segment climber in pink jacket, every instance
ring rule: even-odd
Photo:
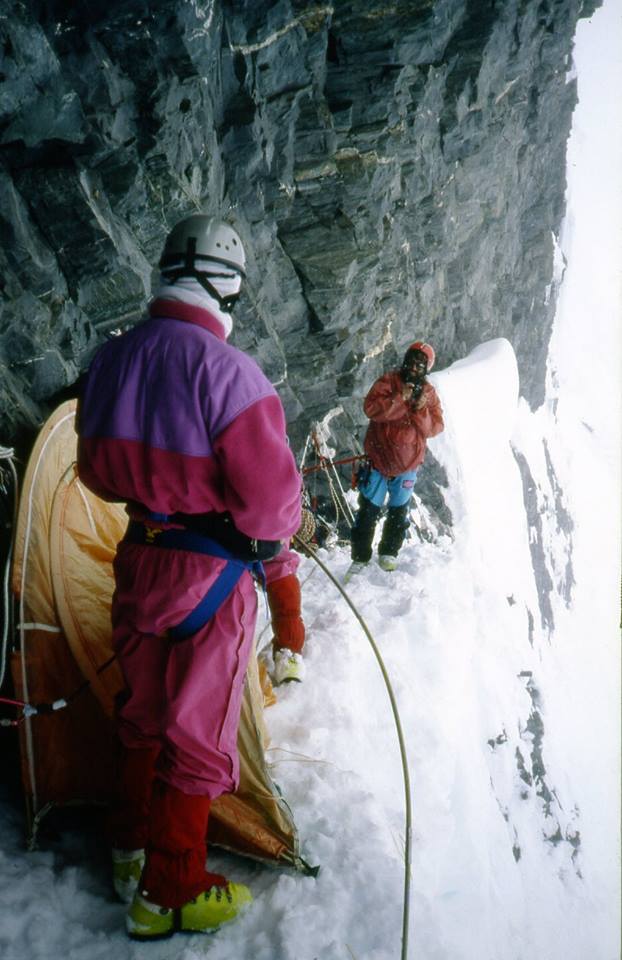
[[[261,560],[273,561],[271,582],[296,571],[284,552],[280,565],[275,560],[300,524],[301,479],[288,444],[283,407],[272,385],[250,357],[227,343],[233,309],[245,272],[245,255],[240,237],[230,225],[201,214],[182,220],[170,233],[160,263],[162,281],[145,322],[108,342],[97,352],[86,377],[78,412],[78,468],[81,481],[105,500],[126,501],[130,522],[114,561],[113,643],[126,683],[116,716],[121,751],[118,780],[119,795],[110,817],[115,889],[129,904],[127,931],[139,940],[167,936],[177,930],[208,931],[235,917],[240,907],[251,899],[247,888],[205,870],[206,840],[210,802],[238,785],[237,735],[245,673],[254,633],[257,606],[253,576],[262,577]]]

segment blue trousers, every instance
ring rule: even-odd
[[[413,491],[417,470],[408,471],[395,477],[385,477],[372,467],[368,476],[358,486],[359,492],[374,505],[382,507],[388,494],[388,508],[404,506],[410,501]]]

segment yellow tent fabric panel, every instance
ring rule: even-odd
[[[36,606],[44,624],[55,619],[53,592],[49,564],[48,543],[51,519],[51,507],[59,479],[75,455],[68,456],[68,449],[75,451],[76,438],[74,426],[76,401],[68,401],[57,409],[40,431],[29,460],[23,482],[13,546],[12,585],[15,596],[21,600],[23,587],[27,577],[31,596],[36,592]]]
[[[112,715],[115,695],[122,689],[123,682],[119,666],[114,662],[98,675],[98,670],[109,660],[112,652],[110,641],[110,608],[114,584],[112,566],[117,544],[123,536],[127,523],[127,516],[122,505],[103,502],[88,491],[80,482],[73,462],[60,478],[52,506],[52,520],[50,534],[50,561],[56,610],[65,636],[79,668],[108,715]]]

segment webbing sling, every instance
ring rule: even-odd
[[[170,638],[174,640],[186,639],[205,625],[231,593],[245,570],[256,574],[265,586],[265,576],[262,563],[258,561],[245,561],[238,558],[216,541],[199,533],[185,529],[165,529],[150,527],[139,521],[131,520],[129,524],[124,538],[125,542],[141,545],[150,545],[168,549],[184,550],[224,559],[227,561],[223,569],[200,602],[180,624],[168,630]]]

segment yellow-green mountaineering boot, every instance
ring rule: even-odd
[[[213,886],[178,909],[168,909],[149,902],[137,891],[128,911],[126,919],[127,932],[132,939],[143,940],[155,940],[170,937],[174,932],[197,933],[213,933],[222,925],[236,919],[242,908],[252,901],[250,890],[243,884],[228,882],[225,887]]]
[[[181,907],[181,931],[208,932],[216,930],[223,924],[236,919],[241,909],[252,902],[252,894],[246,885],[229,881],[225,887],[213,886],[208,890]]]

